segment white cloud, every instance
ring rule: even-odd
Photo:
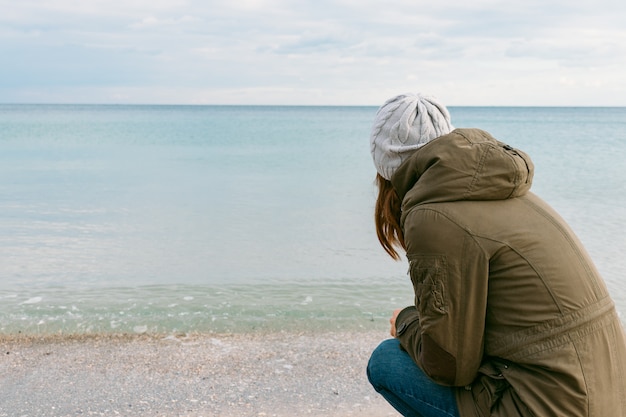
[[[166,26],[174,26],[192,22],[200,20],[198,19],[187,15],[179,18],[171,19],[160,19],[153,16],[149,16],[142,19],[129,25],[129,27],[133,29],[156,28]]]
[[[594,68],[615,65],[623,65],[626,54],[626,33],[599,31],[601,30],[589,31],[572,29],[569,33],[577,40],[573,43],[570,38],[562,38],[554,37],[548,40],[536,39],[514,41],[507,50],[507,55],[517,58],[529,58],[546,61],[555,61],[566,67],[572,66]]]
[[[626,105],[626,83],[621,75],[626,65],[626,6],[616,0],[600,0],[588,5],[557,0],[532,0],[504,3],[494,0],[433,2],[421,0],[392,0],[384,3],[371,0],[327,0],[311,1],[263,0],[228,1],[172,0],[11,1],[0,0],[0,54],[12,58],[0,68],[0,101],[54,101],[211,103],[302,104],[378,104],[399,91],[419,90],[439,96],[450,104],[498,105],[571,104]]]

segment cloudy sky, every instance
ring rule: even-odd
[[[433,94],[449,105],[559,105],[626,106],[626,3],[622,0],[378,0],[0,0],[0,103],[121,103],[378,105],[392,95],[409,91]]]

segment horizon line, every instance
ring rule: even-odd
[[[380,107],[382,104],[230,104],[208,103],[117,103],[77,102],[66,103],[60,102],[0,102],[0,106],[18,106],[22,105],[27,106],[122,106],[158,106],[215,107]],[[464,107],[487,108],[493,108],[497,107],[502,108],[626,108],[626,105],[525,105],[500,105],[496,104],[482,105],[450,104],[445,107],[452,108]]]

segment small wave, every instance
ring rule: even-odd
[[[44,298],[39,296],[37,297],[33,297],[21,303],[22,304],[35,304],[40,303],[43,299]]]

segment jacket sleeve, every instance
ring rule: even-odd
[[[415,293],[415,308],[404,309],[396,318],[396,332],[402,346],[427,375],[440,384],[452,386],[462,386],[470,384],[475,378],[482,361],[489,271],[489,259],[471,234],[440,212],[426,208],[415,208],[405,218],[404,235],[410,267],[410,274]]]

